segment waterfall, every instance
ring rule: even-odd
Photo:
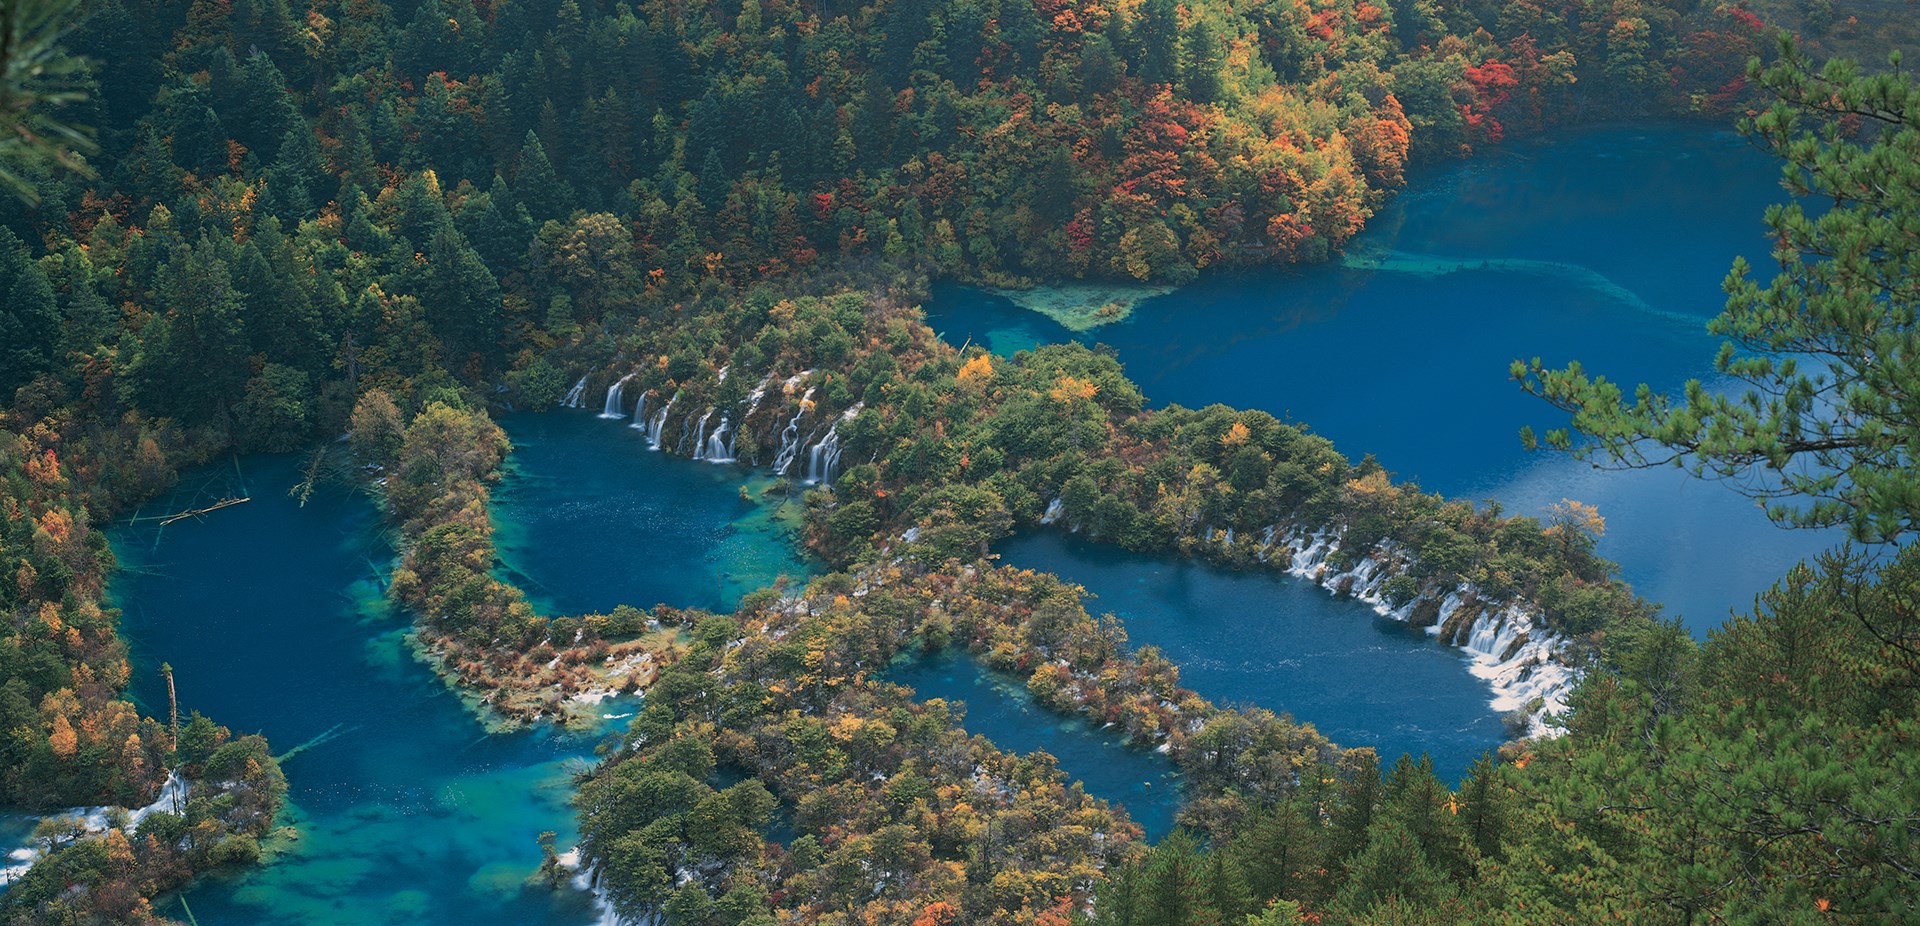
[[[800,450],[799,435],[799,426],[802,418],[812,408],[812,399],[817,387],[809,387],[801,398],[795,415],[790,419],[781,435],[781,443],[773,465],[775,475],[785,476],[792,465]]]
[[[650,449],[657,451],[662,449],[664,427],[673,406],[681,394],[677,391],[672,398],[665,404],[651,421],[647,430],[647,434],[650,444]]]
[[[1388,579],[1406,573],[1407,558],[1390,542],[1380,543],[1345,571],[1334,572],[1327,560],[1342,546],[1334,532],[1269,529],[1262,541],[1280,551],[1273,560],[1290,574],[1371,606],[1376,613],[1395,620],[1413,623],[1416,611],[1425,610],[1417,620],[1427,633],[1469,657],[1469,672],[1488,685],[1492,695],[1489,705],[1496,712],[1523,712],[1528,736],[1557,735],[1546,718],[1566,712],[1570,693],[1581,672],[1562,655],[1572,649],[1571,642],[1543,626],[1540,611],[1521,601],[1490,607],[1471,584],[1463,583],[1449,591],[1430,588],[1396,608],[1383,595]]]
[[[704,459],[704,441],[707,423],[714,413],[714,408],[710,407],[699,420],[699,426],[693,437],[692,449],[692,458],[696,460]],[[685,443],[686,438],[684,426],[681,440],[681,444]]]
[[[588,374],[581,377],[578,381],[561,401],[561,406],[571,408],[583,407],[582,402],[587,383]]]
[[[806,482],[810,484],[831,483],[832,469],[838,462],[840,455],[837,420],[822,440],[811,448]]]
[[[620,916],[602,886],[602,870],[599,862],[586,862],[580,847],[576,846],[567,852],[558,854],[557,860],[560,866],[574,872],[570,882],[572,887],[589,895],[598,914],[593,926],[629,926],[628,922]]]
[[[847,422],[854,418],[863,407],[861,402],[848,409],[830,428],[825,437],[810,450],[807,483],[830,486],[839,470],[842,451],[837,430],[839,424]]]
[[[769,372],[750,393],[747,400],[748,409],[743,416],[743,421],[754,413],[760,405],[767,391],[773,375]]]
[[[647,401],[652,392],[644,390],[636,403],[636,407],[629,427],[645,431],[649,429],[646,413]]]
[[[73,808],[49,815],[42,819],[77,818],[80,822],[81,838],[103,835],[112,827],[111,820],[116,811],[125,810],[126,818],[122,831],[131,837],[143,820],[155,813],[184,813],[190,787],[178,770],[170,770],[155,800],[144,807],[129,809],[103,806]],[[38,839],[24,846],[11,849],[0,863],[0,886],[9,885],[23,876],[45,856],[50,847]]]
[[[726,463],[733,462],[730,441],[723,440],[732,426],[729,418],[724,416],[706,441],[704,448],[696,454],[695,458],[714,463]]]
[[[610,387],[606,396],[602,412],[599,417],[605,419],[619,419],[624,417],[621,407],[621,401],[624,384],[633,378],[638,373],[629,373]]]

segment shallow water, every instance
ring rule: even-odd
[[[384,606],[380,585],[392,555],[373,504],[358,492],[323,484],[304,508],[287,495],[304,460],[293,457],[250,457],[188,473],[172,496],[157,500],[109,533],[122,565],[111,587],[134,658],[133,696],[148,714],[165,717],[167,691],[156,667],[165,660],[175,668],[181,711],[200,710],[239,734],[264,732],[280,756],[311,743],[283,761],[291,792],[282,821],[299,833],[262,868],[196,885],[184,898],[199,926],[421,924],[470,926],[591,923],[595,917],[579,894],[526,884],[541,861],[538,834],[555,830],[562,849],[571,844],[570,772],[591,757],[592,739],[541,732],[489,735],[457,698],[405,649],[406,616]],[[251,501],[162,528],[149,516],[195,507],[227,495],[247,495]],[[185,920],[187,907],[174,896],[158,902],[159,913]]]
[[[1555,427],[1565,419],[1508,379],[1509,361],[1537,356],[1556,366],[1575,360],[1611,379],[1675,390],[1693,376],[1715,385],[1711,362],[1719,343],[1703,327],[1723,306],[1720,282],[1736,254],[1755,256],[1764,271],[1768,245],[1760,219],[1766,205],[1784,198],[1774,162],[1734,133],[1687,126],[1593,128],[1512,146],[1414,176],[1349,250],[1397,269],[1327,266],[1205,275],[1197,284],[1141,305],[1129,320],[1080,335],[1083,342],[1110,344],[1152,402],[1198,407],[1217,402],[1259,409],[1309,425],[1354,459],[1371,452],[1391,471],[1453,497],[1498,499],[1513,513],[1537,513],[1565,496],[1598,505],[1609,526],[1601,547],[1639,592],[1680,614],[1697,633],[1717,624],[1799,561],[1837,541],[1837,534],[1776,529],[1752,503],[1722,484],[1697,482],[1676,471],[1602,472],[1561,456],[1527,453],[1516,439],[1520,426]],[[930,324],[956,345],[969,338],[1004,353],[1074,336],[1048,319],[978,290],[940,285],[926,308]]]
[[[1095,596],[1085,603],[1091,613],[1121,616],[1132,646],[1156,645],[1179,668],[1182,684],[1220,705],[1264,707],[1293,714],[1343,747],[1374,746],[1387,763],[1404,752],[1430,755],[1441,778],[1454,782],[1474,760],[1506,739],[1502,721],[1487,707],[1491,696],[1483,683],[1466,672],[1467,660],[1459,651],[1440,646],[1421,630],[1377,615],[1370,607],[1292,577],[1269,573],[1237,572],[1190,560],[1134,554],[1056,531],[1017,535],[996,548],[1005,563],[1050,572],[1083,586]]]
[[[781,481],[738,465],[698,463],[649,450],[641,432],[580,409],[558,409],[546,412],[509,414],[499,418],[516,448],[492,502],[497,544],[508,578],[526,590],[543,613],[566,614],[607,611],[622,603],[649,608],[658,603],[730,612],[743,594],[772,585],[784,575],[803,582],[816,568],[792,543],[796,519],[805,512],[797,494],[789,500],[774,491]],[[754,501],[741,499],[743,486]]]
[[[1151,840],[1170,833],[1181,796],[1180,777],[1169,757],[1143,749],[1130,747],[1114,732],[1096,729],[1083,719],[1064,717],[1037,703],[1019,680],[987,669],[968,654],[950,648],[931,655],[901,658],[886,674],[887,680],[914,688],[919,698],[965,702],[962,727],[970,733],[985,736],[1001,749],[1024,754],[1043,750],[1054,756],[1068,781],[1080,781],[1089,795],[1123,805]]]

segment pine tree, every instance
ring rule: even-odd
[[[37,375],[53,370],[61,332],[60,315],[51,285],[18,238],[5,228],[0,228],[0,293],[6,293],[5,302],[0,304],[0,397],[10,400],[14,390]]]
[[[155,319],[143,338],[132,370],[140,405],[160,413],[181,415],[193,422],[205,422],[230,408],[243,394],[248,372],[243,302],[216,245],[204,238],[198,246],[177,245],[159,274],[158,296],[169,311]]]
[[[491,362],[497,354],[501,337],[501,296],[498,283],[483,260],[457,231],[449,227],[435,234],[429,246],[425,278],[419,294],[428,322],[437,338],[446,346],[450,365],[463,364],[469,355],[477,355],[485,362]]]
[[[1748,262],[1739,258],[1725,281],[1727,305],[1708,330],[1727,339],[1715,361],[1718,372],[1745,382],[1746,391],[1715,392],[1693,380],[1678,397],[1643,386],[1632,393],[1575,365],[1550,371],[1537,359],[1512,364],[1512,375],[1528,391],[1573,414],[1572,427],[1545,434],[1544,444],[1608,466],[1641,467],[1680,463],[1696,476],[1728,478],[1759,498],[1783,500],[1767,509],[1776,522],[1794,526],[1845,526],[1856,539],[1875,542],[1902,539],[1920,525],[1920,412],[1908,397],[1920,393],[1920,329],[1919,248],[1912,229],[1920,226],[1920,84],[1897,64],[1886,72],[1864,76],[1852,62],[1835,59],[1820,72],[1787,40],[1777,65],[1751,74],[1779,99],[1772,109],[1747,123],[1746,130],[1788,163],[1787,185],[1796,198],[1822,201],[1822,211],[1812,216],[1796,201],[1766,211],[1781,271],[1766,285],[1753,280]],[[1529,429],[1521,437],[1530,447],[1539,442]],[[1573,429],[1589,438],[1575,448]]]
[[[1180,28],[1175,0],[1142,0],[1127,37],[1136,50],[1137,76],[1150,85],[1172,83],[1180,74]]]
[[[513,188],[521,204],[525,205],[529,213],[536,222],[565,218],[571,210],[574,202],[574,192],[556,173],[538,134],[530,130],[525,137],[516,162],[517,168],[513,178]]]

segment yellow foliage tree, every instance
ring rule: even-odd
[[[993,373],[993,367],[989,354],[982,353],[965,363],[959,371],[956,378],[959,383],[970,386],[984,383],[991,380]]]
[[[1074,401],[1092,399],[1098,392],[1098,384],[1063,374],[1049,393],[1054,400],[1063,404],[1069,404]]]
[[[77,738],[75,732],[64,714],[55,714],[52,722],[49,743],[55,755],[64,758],[72,757],[77,749]]]

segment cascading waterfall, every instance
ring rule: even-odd
[[[750,393],[747,400],[748,408],[743,418],[750,417],[760,405],[767,391],[773,375],[769,372]]]
[[[1570,642],[1542,625],[1540,612],[1524,602],[1491,602],[1469,582],[1453,588],[1429,588],[1417,597],[1396,606],[1384,597],[1387,580],[1406,573],[1409,562],[1402,551],[1389,541],[1376,546],[1343,571],[1329,563],[1342,544],[1332,530],[1282,532],[1276,524],[1264,532],[1260,559],[1277,563],[1290,574],[1366,604],[1382,616],[1423,626],[1426,632],[1470,657],[1469,671],[1491,688],[1493,711],[1524,713],[1527,736],[1552,736],[1558,729],[1547,724],[1547,717],[1566,712],[1570,693],[1581,673],[1560,656],[1573,647]],[[1270,561],[1268,548],[1278,551]]]
[[[578,381],[561,401],[561,407],[574,408],[583,407],[582,404],[589,374],[581,377]]]
[[[830,485],[838,473],[842,451],[837,430],[839,424],[848,422],[856,416],[863,407],[863,403],[857,403],[837,419],[824,438],[810,450],[807,483]]]
[[[781,443],[773,465],[775,475],[786,476],[800,450],[800,435],[799,428],[801,420],[812,407],[812,399],[817,387],[808,387],[800,400],[797,411],[787,424],[781,435]]]
[[[680,392],[676,392],[651,421],[647,430],[647,434],[651,449],[657,451],[661,450],[663,446],[663,430],[673,406],[680,396]]]
[[[650,391],[643,391],[636,403],[636,407],[629,427],[644,431],[648,430],[648,422],[646,411]]]
[[[699,426],[693,437],[693,459],[698,460],[704,459],[705,455],[704,441],[708,422],[714,414],[715,409],[710,407],[699,420]],[[683,426],[683,435],[680,444],[685,445],[685,429]]]
[[[78,818],[83,836],[91,837],[103,834],[112,828],[115,813],[125,812],[125,820],[122,831],[131,837],[143,820],[155,813],[184,813],[190,790],[189,784],[176,769],[169,772],[156,798],[148,806],[132,809],[103,806],[73,808],[49,815],[43,819]],[[43,840],[36,839],[28,845],[10,850],[0,862],[0,886],[9,885],[21,877],[47,854],[48,847]]]
[[[599,417],[606,419],[619,419],[625,417],[621,409],[621,399],[625,383],[638,374],[630,373],[621,378],[609,389],[603,405],[603,410]]]
[[[821,441],[813,446],[809,452],[808,476],[805,481],[809,484],[831,484],[832,468],[838,463],[840,452],[836,421]]]
[[[570,881],[574,888],[589,895],[597,912],[594,926],[628,926],[628,921],[620,916],[602,887],[602,869],[598,863],[587,863],[583,858],[582,850],[577,846],[567,852],[559,854],[557,860],[561,866],[575,873]]]
[[[734,459],[731,450],[731,442],[725,439],[729,434],[732,425],[730,419],[724,416],[706,441],[704,448],[696,454],[695,459],[713,463],[731,463]]]

